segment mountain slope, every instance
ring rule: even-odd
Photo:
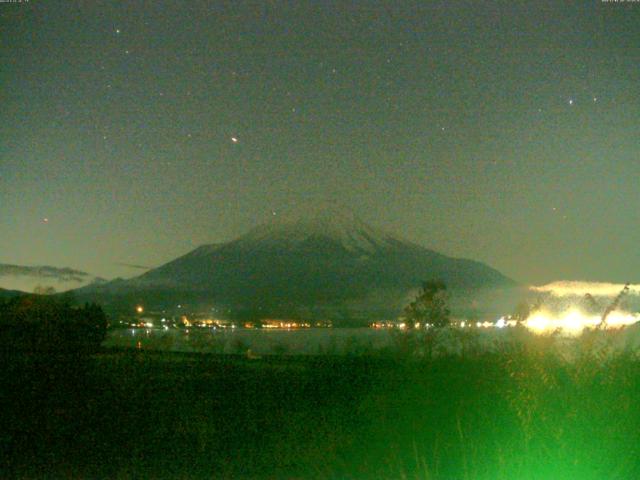
[[[440,278],[452,288],[465,290],[506,285],[514,283],[497,271],[478,262],[452,258],[397,238],[364,223],[348,212],[322,209],[316,212],[275,217],[269,222],[228,243],[202,246],[179,258],[130,280],[109,283],[100,287],[86,287],[83,291],[112,296],[132,296],[145,301],[152,299],[168,306],[175,302],[189,302],[223,305],[233,311],[253,311],[265,315],[291,315],[302,309],[323,310],[322,315],[347,308],[363,311],[396,311],[405,300],[407,293],[425,280]]]

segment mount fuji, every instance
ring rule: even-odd
[[[425,280],[442,279],[453,292],[468,292],[480,289],[513,286],[514,282],[496,270],[476,261],[449,257],[394,236],[363,222],[350,212],[338,208],[322,206],[287,215],[275,215],[267,222],[256,227],[237,239],[224,243],[204,245],[174,260],[134,278],[85,287],[75,291],[81,299],[90,299],[111,306],[119,305],[130,308],[138,301],[157,308],[170,308],[178,303],[193,306],[220,306],[231,316],[247,318],[276,316],[281,318],[298,316],[336,318],[395,315],[406,301],[408,294]]]

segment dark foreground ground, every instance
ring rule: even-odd
[[[640,363],[632,356],[601,358],[587,353],[570,365],[543,351],[525,349],[518,351],[416,360],[397,357],[275,357],[251,360],[242,357],[132,352],[107,352],[91,356],[3,354],[0,393],[0,470],[3,478],[270,478],[509,479],[640,479]]]

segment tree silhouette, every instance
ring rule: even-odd
[[[629,282],[624,287],[619,293],[606,308],[602,315],[600,323],[598,325],[598,329],[607,329],[607,318],[611,312],[615,311],[619,306],[624,296],[628,294],[629,290]]]
[[[422,286],[415,299],[404,308],[404,312],[405,323],[408,328],[413,328],[418,324],[423,325],[428,324],[434,327],[444,327],[450,324],[450,311],[447,304],[446,284],[440,280],[433,280],[423,282]]]

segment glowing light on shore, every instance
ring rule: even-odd
[[[624,284],[597,282],[571,281],[557,281],[545,285],[528,287],[532,291],[546,293],[550,293],[555,296],[561,297],[572,296],[583,296],[587,294],[598,296],[614,297],[619,294],[625,286]],[[629,294],[636,295],[640,294],[640,285],[634,284],[629,284]]]
[[[575,309],[573,309],[559,314],[555,314],[544,311],[535,312],[523,323],[527,328],[536,333],[551,333],[557,331],[570,335],[578,335],[585,329],[594,329],[599,327],[602,320],[601,316],[595,315],[589,315]],[[603,327],[607,329],[614,329],[634,324],[640,320],[640,315],[622,311],[613,311],[607,316],[606,323]]]
[[[607,327],[610,328],[618,328],[632,324],[640,320],[640,314],[631,314],[627,312],[618,311],[614,311],[609,314],[606,319]]]

